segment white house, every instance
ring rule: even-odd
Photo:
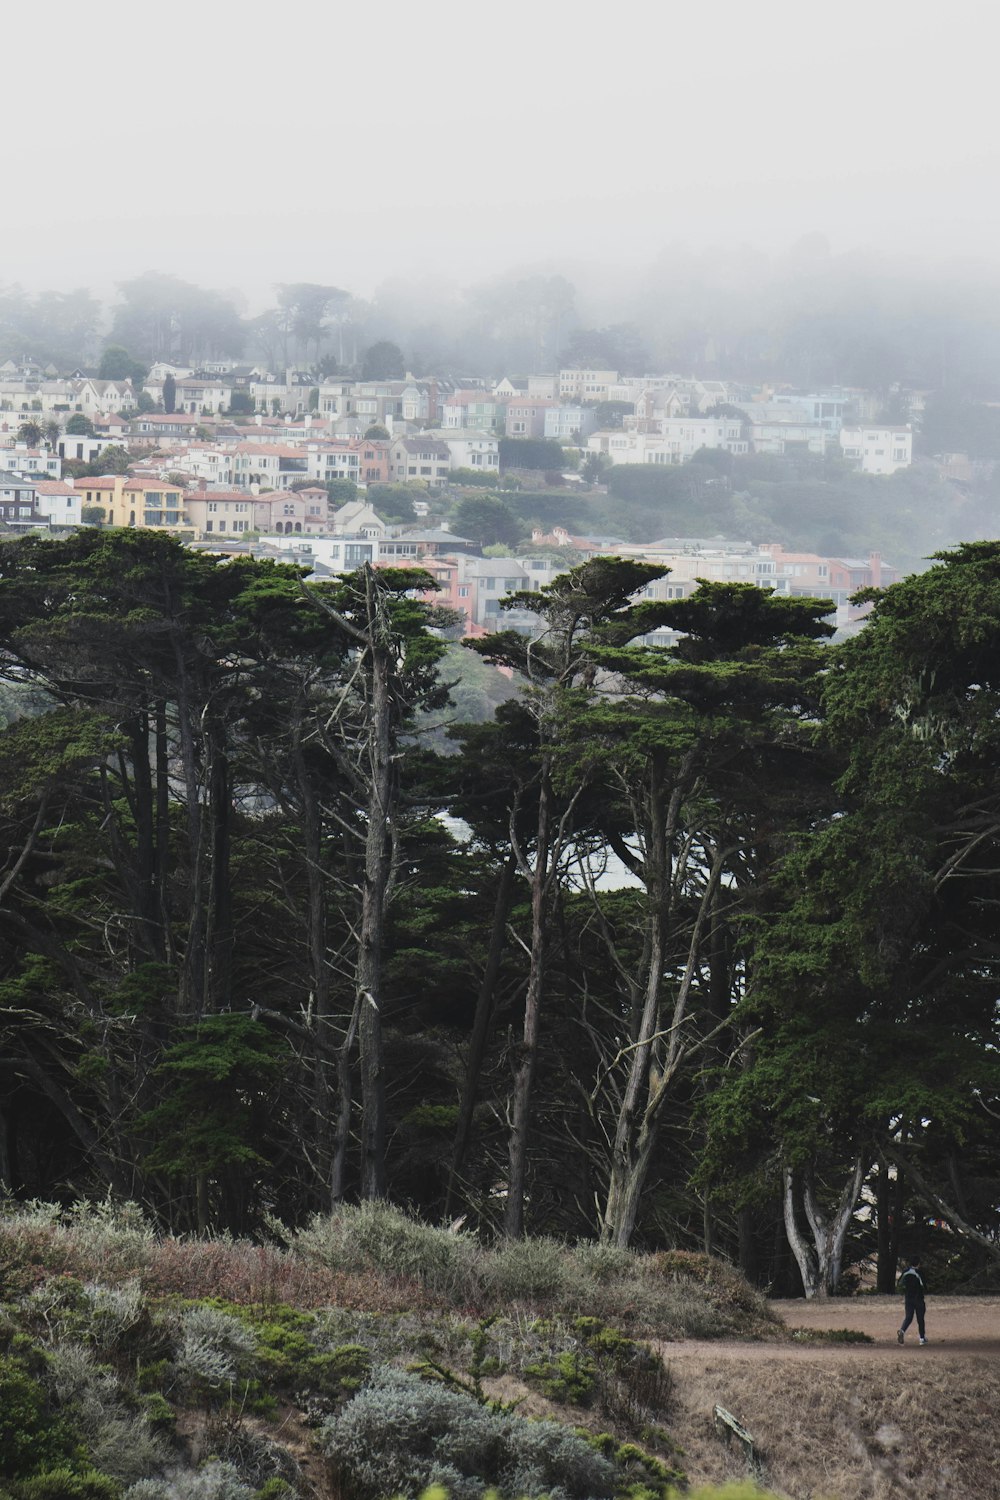
[[[70,482],[59,479],[46,479],[38,481],[36,488],[36,499],[38,511],[48,518],[51,527],[74,527],[82,524],[81,507],[83,498]]]
[[[840,433],[840,442],[844,458],[853,461],[856,469],[865,474],[888,475],[912,464],[912,429],[908,426],[866,426],[842,426]]]
[[[565,369],[559,371],[558,382],[558,396],[561,401],[579,402],[583,401],[596,402],[607,400],[609,388],[618,383],[618,372],[614,370],[585,370]]]
[[[467,429],[458,431],[440,430],[432,435],[447,444],[452,468],[471,468],[499,475],[499,442],[497,438],[476,430]]]
[[[747,453],[748,445],[742,422],[734,418],[709,418],[697,416],[665,419],[658,423],[659,430],[651,433],[613,430],[594,433],[588,440],[587,447],[592,451],[604,454],[615,464],[633,464],[640,463],[678,465],[687,462],[703,449],[721,449],[736,454]]]
[[[0,471],[17,473],[33,478],[45,477],[58,480],[61,476],[61,457],[56,453],[30,448],[24,443],[16,443],[13,447],[0,448]]]

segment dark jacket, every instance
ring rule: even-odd
[[[899,1283],[899,1289],[903,1292],[907,1299],[916,1303],[925,1301],[925,1283],[921,1273],[917,1267],[911,1266],[903,1273]]]

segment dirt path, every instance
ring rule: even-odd
[[[664,1343],[659,1347],[676,1381],[676,1402],[671,1429],[683,1447],[686,1470],[695,1481],[735,1479],[743,1472],[741,1455],[721,1446],[710,1417],[717,1402],[736,1414],[756,1439],[766,1481],[778,1494],[802,1500],[1000,1500],[1000,1298],[929,1297],[927,1311],[928,1346],[919,1347],[914,1326],[902,1348],[895,1337],[902,1314],[902,1297],[863,1297],[825,1302],[783,1301],[771,1305],[788,1330],[851,1330],[867,1334],[874,1343],[775,1340]]]
[[[929,1344],[923,1348],[918,1345],[916,1323],[912,1324],[902,1349],[897,1342],[896,1331],[902,1318],[902,1297],[863,1297],[822,1302],[798,1300],[772,1302],[772,1309],[789,1330],[825,1331],[845,1329],[866,1334],[875,1341],[871,1344],[831,1342],[807,1339],[800,1342],[686,1341],[661,1345],[664,1355],[670,1360],[713,1357],[765,1362],[779,1356],[783,1360],[855,1362],[860,1358],[931,1358],[937,1355],[967,1355],[997,1358],[1000,1354],[1000,1298],[941,1297],[928,1299],[926,1323]]]

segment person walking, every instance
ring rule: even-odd
[[[922,1347],[928,1343],[925,1326],[925,1283],[921,1270],[921,1258],[916,1256],[900,1278],[899,1288],[904,1292],[905,1306],[905,1314],[903,1322],[897,1333],[897,1339],[901,1346],[904,1342],[906,1330],[916,1316],[919,1338],[919,1343]]]

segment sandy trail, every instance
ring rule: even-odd
[[[1000,1357],[1000,1298],[928,1297],[926,1323],[929,1345],[920,1347],[915,1322],[910,1326],[904,1346],[899,1346],[895,1334],[903,1315],[902,1297],[863,1297],[825,1301],[785,1300],[772,1302],[771,1307],[788,1329],[825,1330],[847,1329],[864,1333],[875,1341],[871,1344],[843,1344],[821,1341],[802,1342],[688,1341],[662,1344],[662,1351],[667,1360],[726,1358],[764,1362],[775,1358],[810,1361],[856,1362],[860,1359],[929,1359],[957,1355],[995,1359]]]

